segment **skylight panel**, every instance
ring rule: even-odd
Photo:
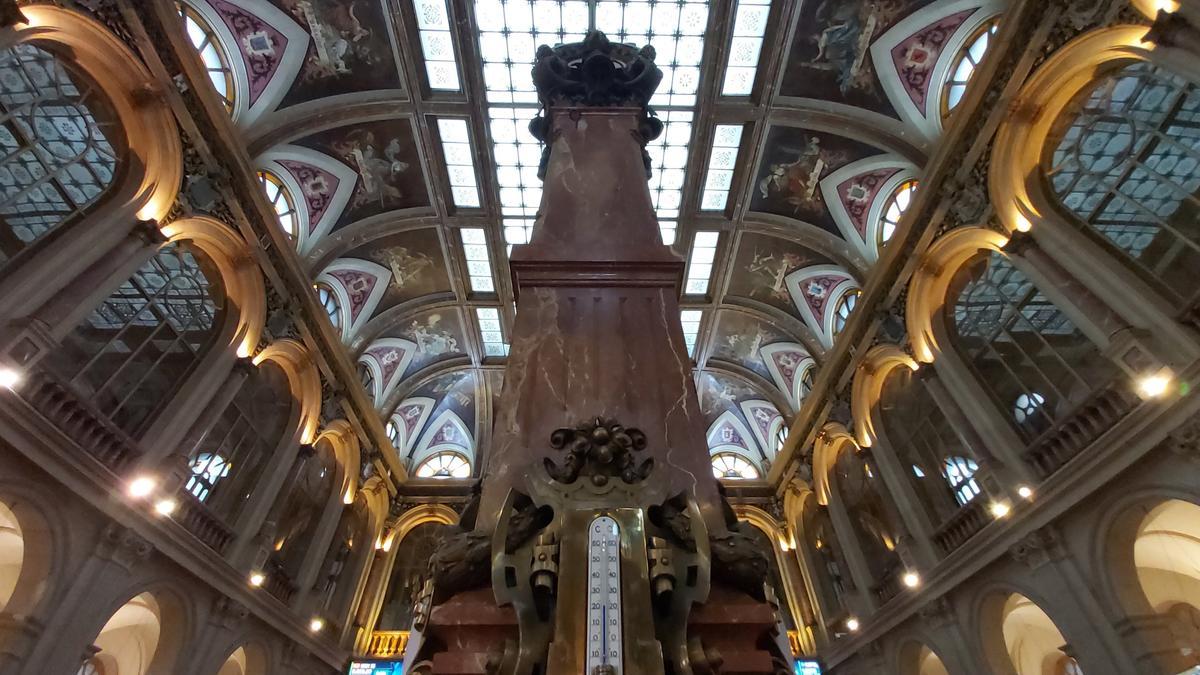
[[[504,239],[509,246],[529,242],[542,195],[541,183],[536,177],[542,146],[528,133],[527,124],[536,114],[538,103],[530,72],[537,46],[581,41],[591,27],[604,31],[611,41],[655,46],[657,64],[665,75],[651,102],[667,128],[650,146],[653,176],[650,186],[664,244],[672,244],[675,240],[693,120],[709,9],[705,0],[678,0],[673,2],[553,0],[475,0],[475,13],[499,192]]]
[[[753,87],[765,32],[771,8],[771,0],[738,0],[734,28],[721,92],[722,96],[750,96]]]
[[[703,310],[681,310],[681,321],[685,342],[689,355],[694,358],[696,345],[700,324],[703,314]]]
[[[498,309],[494,307],[477,307],[475,311],[480,328],[484,348],[485,356],[492,357],[503,357],[508,355],[509,346],[504,339],[503,331]]]
[[[481,205],[474,162],[466,119],[440,118],[437,122],[451,187],[452,198],[455,206],[467,208],[477,208]]]
[[[449,14],[445,0],[413,0],[417,18],[418,30],[430,89],[437,90],[459,91],[461,87],[454,51]]]
[[[723,210],[726,206],[740,144],[743,129],[741,125],[716,125],[713,144],[701,200],[701,210]]]
[[[688,265],[687,277],[684,293],[688,295],[702,295],[707,293],[711,278],[716,249],[720,233],[713,231],[696,232]]]
[[[652,176],[648,184],[665,245],[674,243],[676,224],[679,217],[686,168],[688,161],[694,113],[690,110],[665,110],[659,112],[659,117],[664,123],[664,131],[658,138],[648,144],[647,151],[651,159]]]
[[[473,292],[484,293],[495,293],[493,271],[488,250],[485,232],[482,228],[463,228],[459,230],[467,265],[470,287]]]

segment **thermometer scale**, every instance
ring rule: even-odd
[[[620,530],[617,522],[611,516],[599,516],[590,523],[588,530],[588,570],[587,659],[585,675],[619,675],[622,671],[622,615],[620,567]]]

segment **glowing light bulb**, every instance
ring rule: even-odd
[[[918,574],[912,571],[904,573],[902,580],[905,586],[910,588],[914,588],[920,584],[920,578]]]
[[[990,511],[993,516],[997,518],[1003,518],[1009,513],[1010,509],[1009,505],[1003,502],[993,502],[990,506]]]
[[[315,633],[319,632],[323,629],[325,624],[323,620],[318,617],[314,617],[310,622],[309,627],[311,631]]]
[[[1143,397],[1148,398],[1156,398],[1161,396],[1167,392],[1171,382],[1171,377],[1164,373],[1157,373],[1157,374],[1146,376],[1140,379],[1138,383],[1138,388]]]
[[[859,629],[860,625],[859,621],[855,618],[851,617],[845,623],[846,628],[851,632],[855,632]]]
[[[5,367],[0,369],[0,387],[6,388],[11,390],[17,387],[23,379],[20,372],[11,368]]]
[[[1017,492],[1020,497],[1027,500],[1032,498],[1033,494],[1033,490],[1029,487],[1023,485],[1018,488]]]
[[[249,580],[250,585],[254,587],[260,587],[265,581],[265,575],[260,572],[255,572],[250,575]]]
[[[149,496],[153,492],[157,485],[157,481],[152,477],[148,476],[140,476],[130,482],[127,489],[129,496],[139,500]]]
[[[167,498],[158,501],[155,505],[155,511],[159,514],[165,516],[171,515],[179,507],[175,499]]]

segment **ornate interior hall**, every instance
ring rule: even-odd
[[[1200,0],[0,0],[0,675],[1200,675],[1200,10]]]

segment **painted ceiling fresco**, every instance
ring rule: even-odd
[[[411,122],[402,118],[343,126],[319,132],[294,141],[295,145],[314,150],[338,159],[357,174],[357,181],[351,198],[334,229],[369,217],[396,210],[428,206],[430,202]]]
[[[846,165],[883,152],[864,143],[833,134],[795,127],[773,126],[767,137],[764,154],[756,179],[750,209],[756,211],[771,213],[809,223],[840,237],[840,232],[830,212],[821,189],[821,180]]]
[[[758,233],[748,233],[742,236],[731,262],[731,274],[727,289],[727,295],[748,298],[765,303],[800,318],[800,314],[789,293],[786,281],[788,275],[800,269],[821,265],[833,264],[830,259],[803,245],[778,236]]]
[[[784,96],[820,99],[862,108],[894,117],[897,113],[884,91],[871,54],[871,44],[902,18],[928,4],[931,0],[821,0],[802,3],[797,30],[793,36],[780,92]]]
[[[348,252],[342,257],[368,260],[385,268],[391,274],[387,288],[375,309],[377,315],[397,305],[426,295],[451,292],[444,248],[438,232],[434,227],[394,233],[367,243]]]
[[[496,108],[494,95],[530,96],[516,80],[498,90],[487,76],[505,63],[451,61],[499,44],[536,44],[542,26],[506,24],[506,13],[490,17],[488,45],[463,16],[464,4],[406,0],[183,0],[211,23],[241,97],[232,108],[235,124],[245,132],[255,167],[277,176],[290,197],[275,206],[294,215],[294,244],[314,280],[332,289],[348,359],[372,371],[379,414],[403,427],[397,450],[410,459],[419,448],[469,441],[445,413],[460,419],[474,449],[476,417],[489,420],[501,389],[514,305],[506,255],[505,196],[541,194],[537,180],[513,179],[514,166],[537,163],[538,146],[516,122],[514,138],[495,139],[497,120],[525,120],[532,108]],[[721,104],[724,127],[741,131],[715,143],[717,121],[696,116],[694,104],[657,106],[674,140],[655,151],[672,161],[656,168],[657,195],[666,181],[683,192],[679,203],[658,204],[679,234],[674,249],[709,271],[703,293],[683,297],[681,307],[693,314],[700,399],[709,425],[723,419],[719,434],[739,435],[767,466],[777,443],[770,433],[798,409],[817,365],[836,338],[830,322],[840,297],[860,287],[880,253],[881,206],[904,181],[915,181],[941,130],[941,80],[966,40],[1003,7],[993,0],[800,0],[793,34],[762,38],[756,61],[733,49],[733,22],[688,39],[699,65],[689,82],[736,71],[740,82],[754,82],[756,68],[779,74],[778,87],[706,101],[702,105]],[[486,93],[406,82],[405,63],[418,73],[433,67],[463,75],[454,82],[485,82]],[[455,188],[478,190],[479,209],[456,210]],[[721,246],[693,250],[694,235],[700,230],[721,231]],[[468,121],[448,143],[439,124],[449,118]],[[416,16],[415,40],[401,39],[400,16]],[[809,112],[823,117],[824,130],[795,126]],[[757,7],[764,26],[784,0]],[[515,165],[502,158],[528,152]]]
[[[723,310],[718,313],[717,324],[712,342],[712,350],[709,355],[710,359],[732,362],[757,374],[769,381],[772,375],[761,353],[763,347],[776,343],[794,341],[779,328],[768,322],[741,311]]]

